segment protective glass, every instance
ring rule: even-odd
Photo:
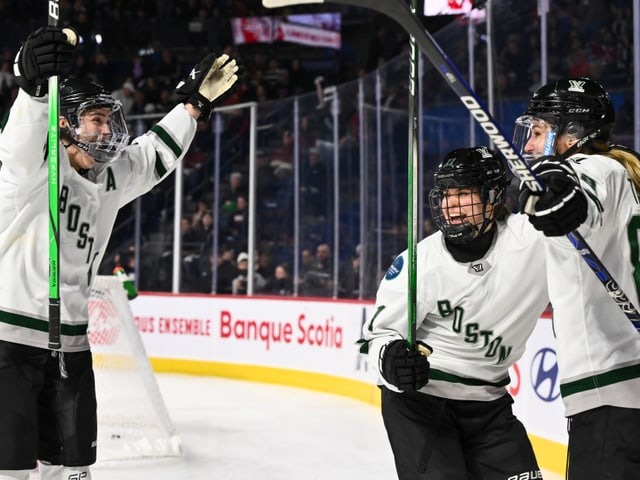
[[[537,158],[554,154],[555,142],[557,135],[557,127],[542,119],[527,115],[516,118],[513,140],[513,144],[524,160],[530,163]]]
[[[102,95],[90,99],[80,104],[76,114],[70,115],[69,121],[75,138],[84,149],[98,162],[106,162],[115,160],[129,143],[130,137],[120,102],[107,95]]]

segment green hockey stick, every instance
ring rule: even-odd
[[[49,334],[48,345],[50,349],[56,350],[61,348],[60,327],[59,262],[60,258],[59,247],[60,243],[59,230],[59,151],[59,81],[58,76],[51,76],[48,82],[49,107],[48,126],[48,183],[49,205]],[[59,23],[59,0],[48,0],[48,25],[57,27]]]

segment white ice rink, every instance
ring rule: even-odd
[[[392,480],[396,478],[392,457],[378,408],[353,399],[296,388],[217,378],[172,374],[158,374],[158,381],[170,414],[183,443],[184,454],[181,459],[148,464],[104,468],[96,465],[92,472],[92,480],[257,480],[356,480]],[[561,475],[545,474],[545,480],[561,480]]]

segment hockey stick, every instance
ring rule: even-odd
[[[48,129],[48,183],[49,205],[49,332],[48,347],[55,350],[61,349],[60,328],[59,265],[60,256],[59,249],[60,240],[59,235],[59,151],[59,80],[57,76],[51,76],[48,81],[48,98],[49,102]],[[48,25],[57,27],[59,23],[59,0],[48,0]]]
[[[323,0],[262,0],[265,7],[274,8],[298,4],[321,3],[335,3],[368,8],[387,15],[403,27],[414,38],[424,54],[443,77],[457,96],[486,133],[509,166],[512,172],[533,192],[542,192],[544,187],[487,110],[453,64],[403,0],[331,0],[327,2]],[[579,232],[574,231],[567,235],[572,244],[602,284],[610,296],[637,330],[640,331],[640,314],[604,265]]]
[[[418,158],[419,154],[418,147],[418,114],[419,110],[418,99],[418,50],[415,37],[410,35],[409,87],[410,98],[409,105],[408,177],[408,213],[407,217],[408,227],[407,249],[408,253],[408,306],[407,310],[408,318],[408,329],[407,342],[410,350],[415,350],[416,346],[417,309],[416,305],[417,299],[417,264],[418,208]],[[412,15],[415,15],[417,0],[412,0]]]

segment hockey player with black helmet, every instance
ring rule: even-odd
[[[633,304],[639,307],[638,286],[640,195],[640,160],[637,152],[612,143],[614,110],[610,97],[602,85],[589,78],[568,78],[552,82],[536,89],[524,114],[516,120],[514,142],[532,162],[532,167],[546,188],[541,194],[535,194],[522,185],[520,189],[520,207],[530,215],[531,223],[544,234],[550,299],[552,303],[560,379],[560,388],[569,425],[568,465],[567,478],[571,480],[640,479],[640,335],[619,308],[565,235],[576,229],[582,235]]]
[[[180,102],[146,133],[131,142],[121,107],[100,85],[81,79],[64,79],[60,89],[59,209],[60,213],[60,282],[61,349],[54,351],[48,350],[48,177],[47,154],[48,118],[47,78],[65,75],[73,62],[74,34],[55,27],[42,27],[28,36],[17,55],[14,70],[20,89],[0,138],[0,245],[0,357],[0,415],[0,480],[26,480],[38,463],[40,480],[91,479],[90,466],[96,458],[96,401],[90,348],[87,335],[89,294],[92,282],[105,251],[119,209],[169,176],[186,153],[195,135],[197,119],[208,118],[211,111],[234,87],[238,78],[236,61],[225,55],[207,55],[175,89]]]
[[[395,459],[399,480],[433,480],[466,479],[505,480],[509,478],[542,478],[536,459],[524,427],[512,412],[513,399],[505,388],[510,384],[508,370],[523,354],[526,341],[548,303],[544,261],[539,254],[543,241],[538,237],[524,215],[510,215],[504,205],[509,180],[505,168],[495,152],[485,147],[455,149],[445,156],[434,175],[434,186],[429,197],[432,219],[439,230],[417,244],[416,317],[416,351],[407,346],[408,314],[408,259],[406,250],[396,257],[380,283],[376,298],[375,315],[363,328],[362,350],[378,371],[382,397],[382,415]],[[535,282],[522,281],[523,277],[536,278]]]

